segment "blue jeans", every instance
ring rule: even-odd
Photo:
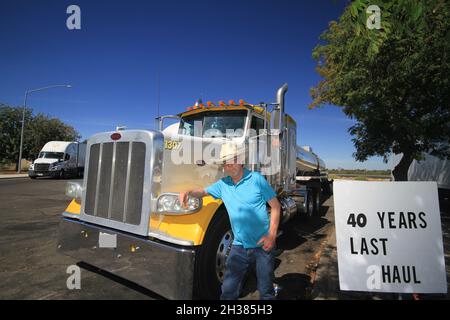
[[[257,288],[260,294],[260,300],[271,300],[275,299],[273,283],[274,277],[274,248],[269,253],[260,247],[256,248],[248,249],[243,248],[243,246],[233,245],[226,262],[226,269],[222,286],[221,300],[235,300],[239,298],[243,280],[250,266],[256,263]]]

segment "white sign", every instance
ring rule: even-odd
[[[340,290],[412,293],[447,293],[447,287],[437,186],[436,182],[373,182],[335,181],[333,187]]]

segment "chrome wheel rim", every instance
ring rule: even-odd
[[[313,216],[314,212],[314,203],[312,197],[312,193],[308,195],[307,204],[308,216],[311,217]]]
[[[217,250],[216,257],[216,274],[219,281],[222,282],[224,277],[226,261],[230,252],[232,243],[234,238],[231,230],[230,230],[225,233],[220,242]]]

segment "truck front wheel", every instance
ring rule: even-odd
[[[212,220],[206,233],[203,243],[199,248],[197,252],[195,265],[194,286],[194,297],[201,299],[218,299],[220,296],[222,283],[225,270],[225,263],[231,248],[233,237],[228,215],[224,208],[220,208]]]

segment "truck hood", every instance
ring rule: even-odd
[[[223,142],[219,140],[211,143],[211,139],[205,139],[194,137],[185,137],[181,138],[174,135],[171,136],[165,135],[165,147],[163,159],[163,176],[161,188],[161,192],[178,192],[192,188],[203,188],[208,186],[223,177],[223,173],[222,166],[217,164],[208,164],[202,163],[203,158],[201,150],[207,146],[216,145],[219,151]],[[200,150],[188,147],[194,145],[194,142],[199,142]],[[184,150],[191,149],[184,157],[180,152],[184,147]]]
[[[40,158],[36,159],[33,163],[34,164],[52,164],[58,162],[58,159],[48,158]]]

